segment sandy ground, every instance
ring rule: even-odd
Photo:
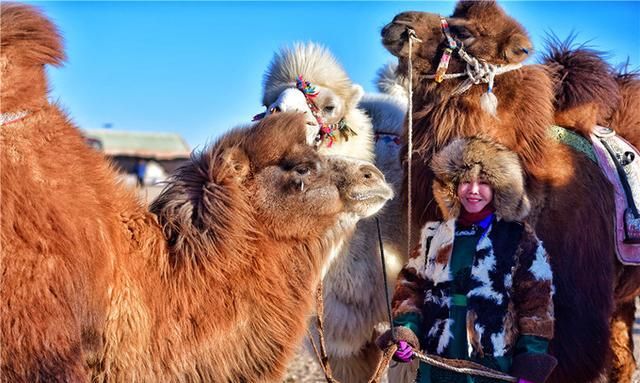
[[[283,382],[286,383],[321,383],[326,381],[315,356],[308,352],[305,347],[301,346],[296,356],[289,366],[287,373]],[[636,304],[637,309],[636,314],[636,321],[634,327],[634,341],[635,345],[634,352],[637,361],[640,361],[640,301],[637,299]],[[139,190],[140,197],[150,202],[159,194],[163,187],[161,186],[148,186]],[[634,383],[640,383],[640,368],[635,374],[634,379]]]

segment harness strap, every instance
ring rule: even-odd
[[[423,75],[424,78],[433,79],[439,83],[446,79],[451,79],[465,76],[469,77],[455,90],[454,95],[458,95],[463,93],[473,85],[481,83],[488,83],[488,93],[492,93],[495,76],[514,70],[518,69],[522,67],[522,63],[501,65],[487,63],[472,56],[466,52],[462,43],[452,36],[447,22],[445,18],[441,17],[441,25],[442,31],[446,38],[449,46],[444,50],[437,68],[435,74],[431,75]],[[446,73],[453,51],[457,52],[461,59],[467,63],[465,72],[449,74]]]
[[[22,119],[27,116],[29,112],[25,110],[21,110],[21,111],[5,113],[0,114],[0,126],[4,126],[18,121]]]
[[[310,81],[305,81],[302,75],[299,75],[296,84],[296,88],[304,94],[307,105],[318,123],[319,127],[318,135],[316,135],[315,142],[316,147],[326,140],[328,140],[327,147],[332,147],[333,143],[337,140],[336,133],[337,131],[345,141],[348,141],[349,137],[357,135],[357,133],[347,125],[344,117],[340,119],[337,123],[331,124],[327,124],[321,116],[321,112],[315,103],[314,99],[319,93]]]

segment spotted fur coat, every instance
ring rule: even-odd
[[[537,336],[551,340],[553,333],[552,273],[542,244],[528,226],[520,223],[495,220],[478,241],[471,271],[471,283],[467,298],[467,334],[472,354],[481,357],[485,355],[503,356],[511,351],[519,334]],[[409,313],[417,313],[422,319],[423,335],[419,338],[423,348],[429,352],[440,354],[448,345],[451,338],[449,312],[451,301],[449,290],[453,277],[449,271],[450,261],[454,238],[455,220],[451,219],[442,223],[436,222],[426,224],[422,229],[420,243],[401,273],[396,289],[393,305],[394,317]]]
[[[432,354],[442,354],[451,343],[453,319],[450,314],[454,277],[450,271],[457,219],[462,207],[456,190],[460,182],[479,178],[492,186],[494,217],[477,242],[471,266],[470,276],[466,282],[466,328],[469,356],[473,358],[494,357],[506,357],[512,361],[510,373],[536,383],[544,382],[557,363],[554,357],[542,352],[530,352],[515,346],[520,336],[531,336],[549,340],[554,336],[554,320],[552,271],[543,245],[526,221],[530,206],[525,190],[523,173],[519,158],[503,146],[479,137],[456,139],[435,156],[430,164],[434,173],[433,194],[445,220],[438,222],[429,222],[422,227],[418,243],[398,277],[392,305],[394,318],[411,318],[407,324],[397,329],[396,336]],[[385,345],[382,335],[380,344]]]

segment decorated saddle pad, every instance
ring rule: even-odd
[[[605,127],[595,126],[590,136],[598,162],[603,172],[615,188],[616,224],[616,245],[617,255],[622,264],[635,265],[640,265],[640,152],[611,129]]]

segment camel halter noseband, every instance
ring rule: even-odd
[[[309,81],[305,81],[301,75],[299,75],[296,84],[296,88],[302,92],[305,97],[308,106],[312,114],[318,123],[320,128],[316,136],[314,145],[318,147],[322,142],[327,141],[327,147],[331,147],[336,140],[336,132],[347,142],[350,136],[357,135],[347,124],[344,117],[340,119],[337,123],[331,124],[325,123],[314,100],[319,93],[313,85]]]
[[[492,64],[480,59],[478,59],[466,52],[462,42],[452,36],[448,23],[445,18],[441,17],[441,23],[442,31],[446,38],[449,46],[445,48],[435,74],[431,75],[424,75],[425,78],[433,78],[437,83],[441,83],[443,80],[467,76],[468,78],[460,84],[453,94],[458,95],[464,93],[473,85],[487,82],[488,86],[487,94],[492,94],[493,90],[495,76],[514,70],[518,69],[522,67],[522,63],[501,65],[499,64]],[[465,72],[446,74],[450,59],[455,50],[459,57],[467,63]]]

